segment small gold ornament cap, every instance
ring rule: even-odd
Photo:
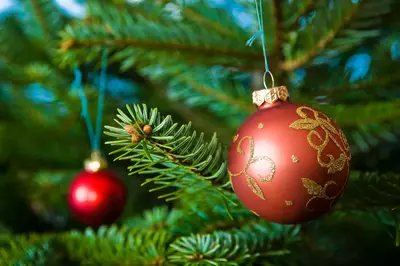
[[[97,172],[108,167],[106,160],[103,158],[100,152],[101,151],[92,151],[90,158],[84,161],[84,167],[86,171],[94,173],[95,172]]]
[[[272,104],[278,101],[283,101],[283,102],[287,101],[289,97],[289,93],[287,87],[283,86],[281,86],[275,87],[274,78],[271,72],[270,71],[266,71],[263,76],[263,80],[264,89],[254,91],[252,94],[253,103],[259,107],[266,103],[267,104]],[[267,73],[270,77],[272,81],[272,87],[268,88],[266,80]]]
[[[278,86],[280,87],[273,87],[273,88],[254,91],[252,95],[253,101],[253,103],[259,107],[265,103],[270,104],[272,104],[278,101],[283,101],[283,102],[287,101],[289,97],[289,93],[287,87],[283,86]]]

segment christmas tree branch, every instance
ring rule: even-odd
[[[251,104],[251,90],[243,85],[246,80],[237,73],[221,68],[216,67],[209,69],[203,66],[191,67],[184,65],[180,69],[179,73],[167,75],[169,79],[163,78],[167,83],[168,92],[169,98],[178,101],[182,101],[187,105],[193,108],[202,107],[207,109],[225,121],[232,128],[237,128],[248,115],[255,111],[255,107]]]
[[[32,8],[33,13],[37,19],[41,27],[44,39],[46,40],[44,41],[49,41],[52,39],[52,35],[53,33],[50,29],[45,18],[46,13],[45,15],[41,6],[44,3],[40,0],[29,0],[30,4]]]
[[[350,49],[362,43],[368,39],[380,36],[381,34],[380,26],[382,25],[380,17],[394,11],[391,11],[391,0],[383,0],[378,3],[372,0],[364,0],[357,3],[345,1],[334,2],[335,8],[319,9],[312,19],[314,23],[305,23],[302,30],[292,34],[291,40],[286,50],[286,62],[281,62],[280,68],[285,71],[290,71],[305,65],[314,63],[312,60],[319,56],[331,57]],[[313,26],[317,24],[321,26],[317,32]],[[369,22],[364,21],[369,20]]]
[[[117,139],[106,144],[122,147],[112,153],[123,153],[114,160],[129,160],[134,164],[128,168],[132,174],[148,174],[156,176],[146,180],[145,184],[152,182],[158,185],[157,191],[171,186],[179,189],[167,195],[160,196],[169,200],[173,200],[184,196],[188,194],[205,190],[223,190],[228,181],[226,171],[226,163],[223,157],[222,145],[214,134],[210,142],[204,141],[204,133],[197,137],[196,131],[191,130],[191,124],[179,126],[173,122],[170,116],[162,117],[156,109],[148,110],[146,106],[133,105],[134,111],[128,105],[129,117],[120,110],[116,121],[122,128],[107,126],[108,131],[104,133]]]
[[[36,61],[41,61],[46,60],[46,56],[40,48],[26,36],[21,24],[15,16],[6,16],[0,25],[0,56],[1,60],[5,62],[9,67],[23,67],[27,62]],[[25,48],[29,45],[29,49]]]
[[[284,6],[286,7],[282,10],[286,16],[286,14],[288,15],[288,19],[285,20],[284,24],[284,28],[287,30],[295,30],[299,25],[299,20],[313,10],[316,6],[316,4],[317,0],[303,0],[305,1],[300,1],[292,2],[291,5],[296,4],[298,8],[294,11],[289,7]],[[292,11],[292,12],[289,13],[289,11]]]
[[[208,27],[199,27],[198,23],[189,22],[185,19],[166,19],[162,21],[153,20],[148,16],[134,16],[128,12],[111,7],[106,7],[103,12],[103,18],[100,18],[99,23],[92,22],[88,23],[78,21],[73,25],[66,28],[62,34],[61,49],[61,54],[63,58],[63,64],[80,64],[91,61],[96,58],[98,51],[107,46],[114,51],[118,51],[120,61],[140,62],[141,67],[147,61],[152,62],[156,55],[161,65],[170,61],[172,52],[172,58],[190,64],[217,64],[233,66],[241,65],[249,67],[262,63],[261,51],[256,46],[248,48],[244,45],[237,45],[240,37],[242,41],[248,33],[235,24],[231,24],[230,28],[235,34],[230,37]],[[229,24],[228,15],[213,11],[208,17],[217,23]],[[205,15],[209,10],[206,4],[190,8],[194,11]]]
[[[308,51],[295,58],[281,63],[279,67],[283,70],[288,72],[300,67],[309,62],[313,58],[319,54],[325,48],[330,44],[344,27],[354,18],[357,13],[359,6],[355,4],[346,14],[342,19],[340,23],[331,27],[324,35],[320,37],[318,41],[313,44],[313,46],[308,49]]]
[[[180,237],[165,230],[140,230],[127,227],[102,227],[96,232],[91,229],[80,232],[73,231],[64,233],[39,235],[33,234],[29,236],[19,235],[1,235],[0,240],[0,260],[23,265],[33,261],[47,265],[57,265],[61,263],[78,263],[86,265],[162,265],[170,263],[217,263],[230,262],[235,264],[252,262],[257,258],[265,260],[271,257],[283,256],[289,253],[289,248],[298,238],[298,227],[286,227],[276,226],[265,222],[261,223],[239,229],[227,231],[218,231],[211,234],[184,236]]]
[[[251,225],[239,229],[228,231],[217,231],[211,234],[199,235],[195,235],[179,238],[171,244],[171,248],[177,253],[169,256],[169,260],[173,263],[186,264],[200,264],[205,263],[218,265],[221,264],[236,264],[255,262],[258,258],[264,262],[267,261],[272,257],[290,254],[289,247],[291,241],[295,241],[298,230],[292,230],[288,233],[288,226],[283,230],[279,237],[275,238],[271,232],[271,224],[264,222],[260,222],[260,224]],[[284,234],[286,238],[286,242],[282,237]],[[268,245],[268,249],[264,248]]]
[[[280,62],[284,61],[284,53],[283,49],[284,43],[284,30],[283,26],[284,20],[283,14],[282,5],[280,0],[272,0],[271,3],[273,16],[275,20],[274,23],[275,31],[274,29],[275,34],[274,49],[273,53],[276,61]],[[284,77],[280,76],[280,78],[278,75],[278,79],[284,80]],[[284,72],[278,72],[278,74],[284,74]]]
[[[378,173],[365,173],[356,171],[352,171],[350,177],[347,189],[337,206],[338,210],[360,210],[383,209],[396,209],[400,208],[400,175],[393,173],[386,173],[382,174]]]
[[[63,14],[62,12],[55,2],[46,0],[28,0],[24,2],[24,8],[26,12],[24,18],[26,27],[26,32],[30,34],[34,33],[42,36],[42,41],[44,46],[51,46],[55,44],[52,42],[56,37],[57,32],[64,27],[68,20]]]

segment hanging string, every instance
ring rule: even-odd
[[[94,130],[89,111],[88,105],[88,101],[83,88],[82,83],[82,74],[78,68],[74,68],[74,75],[75,77],[71,87],[78,90],[79,95],[81,104],[81,115],[85,121],[88,133],[90,143],[92,151],[97,151],[100,149],[101,137],[101,132],[103,116],[104,104],[106,85],[107,61],[108,55],[107,50],[104,50],[102,56],[102,62],[100,76],[100,80],[99,93],[97,105],[96,126],[95,130]]]
[[[247,46],[251,46],[258,37],[261,36],[262,45],[264,58],[266,72],[270,72],[269,71],[267,56],[265,41],[264,30],[264,24],[262,10],[263,10],[262,5],[263,0],[254,0],[256,8],[257,19],[260,30],[249,39],[246,44]]]
[[[102,57],[102,62],[100,76],[99,94],[98,101],[97,116],[96,121],[95,140],[94,138],[93,150],[99,150],[100,148],[101,139],[102,125],[103,118],[104,102],[105,94],[107,82],[107,70],[108,62],[107,64],[108,52],[106,48],[103,52]]]

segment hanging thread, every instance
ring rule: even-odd
[[[88,105],[88,101],[83,88],[82,83],[82,74],[78,68],[74,68],[74,75],[75,77],[71,87],[77,89],[79,96],[81,104],[81,115],[85,121],[88,133],[89,140],[93,151],[97,151],[100,149],[101,137],[101,132],[103,116],[105,93],[106,89],[107,77],[106,78],[107,70],[107,63],[108,53],[106,48],[102,54],[102,64],[101,66],[100,77],[99,94],[97,103],[96,126],[94,130],[89,111]]]
[[[246,44],[247,46],[251,46],[258,37],[261,36],[262,45],[264,58],[265,66],[265,71],[269,73],[269,70],[267,56],[265,41],[264,30],[264,24],[262,10],[263,10],[262,5],[263,0],[254,0],[256,8],[257,19],[260,30],[249,39]]]

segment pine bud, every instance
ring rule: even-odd
[[[133,143],[138,143],[141,139],[140,135],[139,137],[136,133],[132,134],[131,140],[132,142]]]
[[[131,135],[136,133],[133,127],[129,125],[126,125],[124,128],[127,133],[131,134]]]
[[[143,127],[143,131],[146,135],[150,135],[152,132],[152,127],[150,125],[146,125]]]
[[[70,39],[66,40],[61,43],[61,47],[60,47],[62,51],[66,51],[70,49],[70,48],[74,46],[75,42],[73,39]]]

